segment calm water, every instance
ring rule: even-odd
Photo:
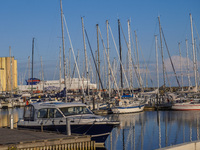
[[[199,132],[200,122],[199,124],[200,116],[200,111],[143,111],[145,112],[138,113],[118,115],[108,115],[107,117],[112,119],[116,119],[120,120],[120,126],[114,129],[111,134],[106,141],[105,146],[106,144],[106,149],[111,150],[152,150],[169,146],[192,141],[199,140],[199,136],[200,130]],[[9,119],[12,109],[0,109],[0,127],[9,125]],[[23,112],[23,108],[17,108],[13,110],[14,114],[14,122],[17,122],[18,118],[22,118]]]

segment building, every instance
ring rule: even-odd
[[[17,60],[14,59],[14,57],[0,57],[0,92],[10,92],[11,90],[11,84],[13,88],[14,91],[16,89],[18,85],[17,84]],[[12,70],[11,68],[12,65]]]
[[[22,91],[31,91],[31,86],[35,92],[35,90],[44,91],[42,90],[47,91],[52,91],[52,90],[56,91],[63,90],[65,86],[64,83],[64,79],[61,80],[61,86],[59,80],[55,80],[41,81],[39,83],[32,85],[18,85],[19,90]],[[87,84],[87,81],[88,80],[84,78],[78,79],[80,78],[67,78],[66,83],[67,89],[70,90],[76,90],[83,89],[81,88],[87,89],[87,85],[88,85],[89,90],[90,89],[96,89],[97,87],[97,85],[92,83],[89,80]]]

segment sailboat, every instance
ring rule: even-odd
[[[114,114],[118,113],[122,114],[123,113],[131,113],[140,112],[144,110],[144,106],[145,106],[143,102],[139,100],[140,101],[137,101],[128,95],[128,96],[127,98],[124,94],[120,99],[116,100],[115,106],[111,108],[113,113],[116,113]]]
[[[144,110],[144,101],[142,101],[138,99],[133,97],[133,93],[132,95],[122,95],[121,97],[119,92],[119,99],[116,99],[115,104],[111,109],[113,113],[121,113],[119,114],[125,113],[129,113],[140,112]],[[120,67],[121,83],[121,88],[123,89],[122,72],[123,69],[121,57],[121,48],[120,31],[120,21],[118,20],[119,39],[119,43],[120,55],[120,63],[121,63]],[[128,48],[130,52],[130,42]],[[129,24],[129,20],[128,23],[128,29],[130,28]],[[130,30],[129,31],[130,33]],[[130,36],[129,37],[130,39]]]
[[[192,98],[192,100],[179,101],[173,104],[172,109],[175,110],[200,110],[200,100],[199,98],[197,99]],[[198,88],[197,75],[197,65],[196,61],[198,60],[196,60],[194,44],[193,29],[192,16],[193,15],[189,14],[190,16],[191,32],[192,43],[193,55],[194,72],[195,76],[195,87],[191,90],[187,90],[193,92],[198,92]]]

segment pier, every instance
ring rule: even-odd
[[[91,141],[91,137],[87,135],[76,135],[68,136],[66,135],[49,132],[43,132],[26,130],[22,130],[14,129],[12,130],[8,128],[0,128],[0,149],[3,150],[11,150],[9,149],[16,150],[26,150],[30,149],[39,150],[43,149],[48,150],[55,150],[53,149],[60,150],[67,149],[69,150],[74,149],[72,150],[79,149],[92,150],[96,149],[94,141]]]

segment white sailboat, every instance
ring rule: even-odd
[[[116,100],[116,105],[112,108],[111,108],[113,113],[116,113],[114,114],[118,113],[122,114],[123,113],[131,113],[140,112],[144,110],[144,106],[146,106],[142,103],[140,102],[142,101],[136,101],[132,98],[128,99],[130,98],[123,98],[119,99],[117,102]]]

